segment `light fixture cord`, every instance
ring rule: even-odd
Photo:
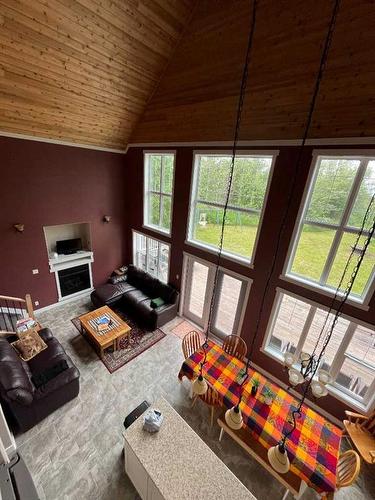
[[[359,242],[363,235],[366,222],[371,210],[372,206],[374,202],[375,193],[371,199],[367,208],[359,231],[357,234],[355,242],[351,250],[350,254],[348,258],[338,285],[336,289],[326,316],[313,350],[311,356],[314,356],[319,345],[329,319],[331,313],[338,297],[342,292],[341,287],[347,273],[349,266],[354,255],[357,251]]]
[[[253,0],[253,7],[251,11],[250,28],[248,39],[244,66],[242,74],[239,98],[237,108],[235,129],[232,149],[230,169],[227,183],[226,194],[226,198],[223,210],[223,215],[215,269],[210,305],[204,344],[203,343],[204,357],[201,366],[201,376],[203,371],[203,367],[206,361],[209,332],[213,316],[216,299],[215,292],[218,282],[220,264],[223,248],[225,225],[231,190],[233,179],[236,153],[238,144],[243,108],[247,85],[249,64],[255,29],[257,6],[258,0]]]
[[[309,109],[309,111],[301,144],[299,151],[286,205],[277,238],[275,250],[270,268],[262,296],[253,334],[252,340],[249,351],[246,369],[246,375],[250,365],[256,341],[259,331],[260,322],[262,317],[266,298],[272,277],[274,272],[282,238],[285,231],[290,208],[294,199],[294,193],[298,176],[301,166],[304,149],[309,132],[323,74],[325,70],[329,51],[335,26],[340,3],[340,0],[335,0],[334,6],[331,17],[320,61],[319,68]],[[247,375],[242,383],[243,386],[247,378]]]
[[[249,376],[248,372],[251,362],[257,337],[259,332],[260,323],[263,313],[266,298],[274,271],[282,239],[287,222],[291,205],[294,199],[294,193],[298,176],[301,166],[304,149],[309,132],[323,74],[325,70],[329,51],[335,26],[340,3],[340,0],[335,0],[334,6],[331,17],[321,57],[318,71],[304,132],[295,167],[287,200],[286,208],[285,208],[277,238],[275,250],[270,268],[262,296],[249,351],[246,365],[244,377],[240,385],[239,405],[241,401],[243,392],[243,388]]]
[[[292,428],[286,433],[284,435],[280,443],[284,446],[286,441],[296,428],[296,417],[301,415],[301,410],[312,382],[317,371],[322,357],[331,338],[335,327],[342,313],[342,309],[350,294],[364,258],[365,254],[373,236],[375,231],[375,216],[372,221],[372,225],[368,231],[368,235],[352,272],[339,307],[335,312],[334,318],[324,342],[324,344],[321,352],[309,378],[305,384],[301,399],[296,409],[292,411],[293,424]],[[375,197],[375,193],[374,193],[369,203],[361,225],[360,233],[362,234],[370,211],[374,203]],[[342,282],[347,271],[347,266],[345,266],[340,282]],[[357,239],[354,249],[355,249],[360,239]],[[340,284],[338,288],[342,285]]]

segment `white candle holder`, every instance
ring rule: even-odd
[[[293,386],[295,386],[301,384],[304,380],[304,378],[301,373],[297,370],[293,368],[290,368],[289,371],[289,383]]]
[[[296,360],[295,356],[294,354],[290,352],[286,352],[284,355],[284,364],[289,367],[291,367],[294,363]]]
[[[319,370],[318,375],[319,382],[325,385],[331,383],[332,381],[332,377],[328,371],[324,370]]]
[[[316,381],[311,384],[311,388],[313,395],[317,398],[319,398],[328,394],[328,391],[324,384],[318,381]]]

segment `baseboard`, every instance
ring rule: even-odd
[[[92,292],[95,289],[93,288],[89,290],[88,290],[83,293],[79,295],[75,295],[74,297],[64,299],[57,302],[43,307],[38,309],[35,309],[34,312],[37,315],[44,312],[57,307],[65,304],[71,302],[81,299],[85,297],[89,297]]]

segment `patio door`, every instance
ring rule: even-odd
[[[250,284],[248,279],[223,268],[219,268],[214,300],[213,312],[211,324],[211,333],[222,339],[231,334],[239,334]],[[196,258],[190,255],[185,254],[184,261],[185,274],[184,279],[184,292],[182,308],[182,314],[193,322],[203,330],[207,327],[215,277],[215,266],[211,263]]]
[[[209,303],[211,295],[210,284],[212,281],[212,270],[211,266],[206,264],[191,257],[188,257],[185,262],[186,275],[185,276],[185,285],[183,307],[183,314],[186,318],[191,320],[203,330],[208,320],[208,315],[207,306]]]

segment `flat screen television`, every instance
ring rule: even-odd
[[[66,255],[73,254],[81,250],[82,250],[82,242],[81,238],[74,238],[76,239],[71,239],[56,241],[56,251],[58,254],[62,254]]]

